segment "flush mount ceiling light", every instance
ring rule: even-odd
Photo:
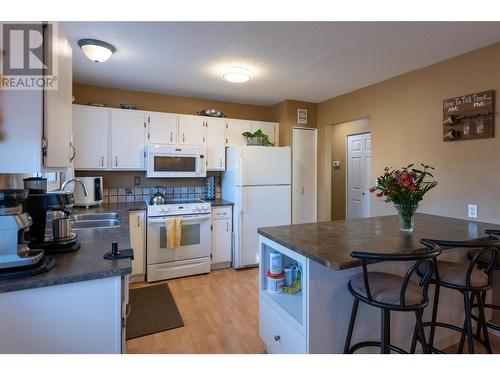
[[[115,51],[115,47],[105,42],[93,39],[82,39],[78,41],[78,45],[82,50],[86,57],[95,62],[103,62],[109,59],[109,58]]]
[[[225,69],[222,76],[225,80],[236,83],[241,83],[250,80],[251,76],[249,70],[245,68],[236,66],[234,66]]]

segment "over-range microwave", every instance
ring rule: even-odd
[[[147,177],[160,178],[185,177],[206,177],[206,147],[186,146],[179,146],[155,144],[149,144],[147,151]]]

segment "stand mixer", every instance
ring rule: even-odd
[[[32,224],[32,220],[28,213],[24,212],[21,204],[26,198],[28,194],[28,190],[18,189],[0,189],[0,280],[18,277],[34,275],[42,272],[46,272],[53,267],[55,263],[53,259],[44,255],[44,250],[37,248],[30,249],[26,240],[29,236],[27,236],[27,232]]]

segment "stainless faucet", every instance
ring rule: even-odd
[[[76,178],[71,178],[73,179],[69,179],[63,182],[61,186],[61,191],[64,191],[65,187],[71,182],[78,183],[82,186],[84,193],[85,196],[88,196],[88,193],[87,189],[85,185],[80,179]]]

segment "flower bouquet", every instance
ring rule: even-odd
[[[386,167],[383,175],[377,178],[376,186],[370,189],[370,192],[376,192],[377,197],[385,197],[385,202],[392,202],[398,212],[400,220],[400,231],[413,232],[415,213],[421,200],[426,193],[437,185],[437,181],[433,180],[434,176],[429,172],[435,169],[429,165],[421,164],[422,169],[413,168],[413,163],[407,166],[397,170]]]

